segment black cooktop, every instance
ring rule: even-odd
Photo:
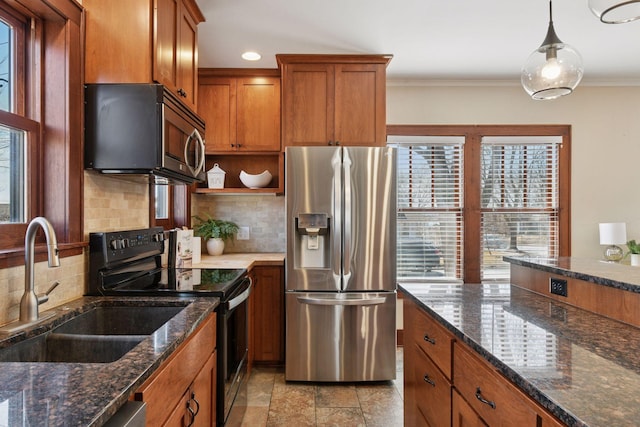
[[[182,269],[160,268],[160,269],[132,271],[125,273],[121,272],[115,277],[111,275],[103,275],[102,288],[103,294],[117,294],[134,293],[138,295],[155,295],[172,293],[189,294],[204,296],[216,296],[226,300],[246,274],[246,269]]]

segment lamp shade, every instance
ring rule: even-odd
[[[588,6],[593,13],[599,18],[601,22],[611,24],[630,22],[640,18],[640,0],[630,0],[625,1],[617,0],[588,0]]]
[[[627,242],[626,229],[626,223],[600,223],[599,227],[600,245],[611,245],[624,244]]]

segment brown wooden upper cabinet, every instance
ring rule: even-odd
[[[280,80],[278,70],[267,70],[260,76],[221,76],[221,70],[199,69],[199,80],[198,111],[206,123],[206,154],[230,152],[280,152]]]
[[[386,67],[391,59],[391,55],[309,55],[281,54],[276,56],[282,77],[282,116],[283,146],[330,145],[361,145],[365,146],[386,145]]]
[[[186,105],[195,110],[197,103],[197,25],[205,19],[194,0],[82,0],[86,11],[86,37],[85,82],[90,83],[161,83],[175,93]]]

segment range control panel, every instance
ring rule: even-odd
[[[92,262],[97,262],[106,266],[114,262],[125,262],[160,254],[164,252],[164,245],[165,237],[163,227],[154,227],[146,229],[110,232],[90,233],[90,255]]]

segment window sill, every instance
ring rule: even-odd
[[[24,265],[24,247],[0,250],[0,268],[6,268]],[[63,258],[82,254],[85,247],[88,247],[88,242],[80,242],[76,243],[58,243],[59,252],[59,256]],[[37,244],[35,248],[35,262],[47,261],[46,244]]]

